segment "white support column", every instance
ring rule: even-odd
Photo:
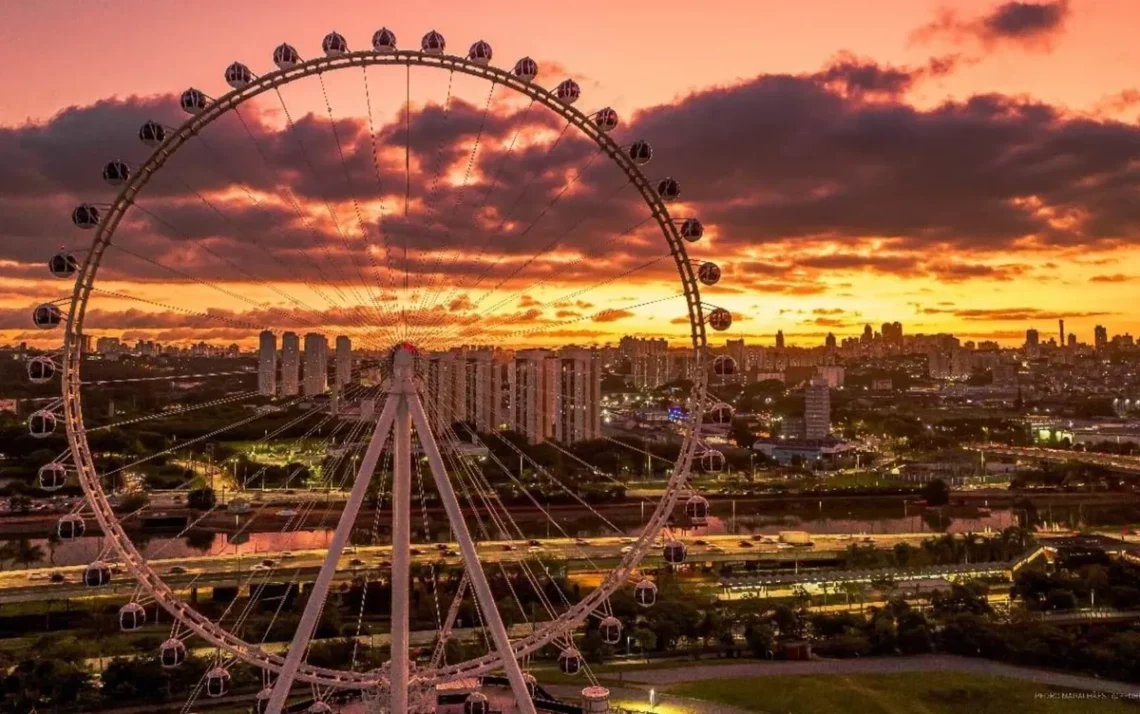
[[[390,695],[389,712],[408,712],[409,654],[409,615],[411,508],[410,502],[412,461],[411,446],[411,419],[408,406],[409,395],[405,392],[393,397],[399,399],[394,422],[392,512],[392,594],[390,624]]]
[[[518,661],[514,658],[509,636],[501,618],[477,554],[459,502],[448,478],[438,446],[430,429],[423,407],[416,394],[406,394],[407,403],[424,451],[428,459],[437,488],[459,545],[470,581],[497,649],[502,658],[503,666],[515,695],[517,710],[521,714],[536,714],[535,706],[526,685]]]
[[[396,395],[389,395],[379,418],[364,456],[357,472],[350,494],[340,518],[326,556],[308,599],[305,609],[291,643],[281,671],[277,678],[266,710],[267,714],[279,714],[283,711],[297,671],[306,653],[329,590],[339,560],[367,491],[369,483],[392,427],[400,397]]]

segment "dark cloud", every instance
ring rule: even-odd
[[[938,39],[945,39],[957,44],[977,42],[988,48],[1001,44],[1014,44],[1035,49],[1051,49],[1052,40],[1063,31],[1064,25],[1070,14],[1070,0],[1057,0],[1048,2],[1006,2],[997,6],[988,14],[972,18],[963,18],[953,9],[942,10],[934,21],[912,32],[912,40],[920,43]]]
[[[588,316],[579,291],[625,275],[620,284],[676,280],[663,240],[623,175],[572,130],[559,138],[564,122],[547,111],[493,100],[484,119],[482,101],[457,98],[445,109],[434,104],[411,109],[409,142],[402,108],[376,122],[377,153],[367,119],[298,111],[285,126],[273,101],[265,100],[217,122],[158,173],[121,225],[99,277],[160,283],[198,279],[220,284],[270,281],[288,284],[287,295],[259,296],[248,310],[278,325],[282,309],[315,316],[339,311],[360,319],[359,305],[393,302],[406,270],[429,315],[448,313],[518,325]],[[618,142],[643,136],[656,150],[647,175],[680,180],[684,212],[697,214],[714,230],[712,246],[726,278],[709,292],[815,296],[836,288],[829,273],[862,272],[946,281],[1011,281],[1029,272],[1009,256],[1046,247],[1108,248],[1140,239],[1140,128],[1108,119],[1076,116],[1041,102],[990,93],[919,109],[905,99],[916,83],[952,72],[961,58],[952,54],[915,67],[890,67],[843,53],[818,72],[801,75],[763,75],[733,86],[705,90],[622,119]],[[148,152],[134,136],[141,121],[181,122],[174,96],[115,99],[68,109],[44,123],[0,129],[0,157],[11,170],[0,176],[0,278],[39,277],[46,254],[62,243],[81,248],[91,237],[70,225],[69,210],[80,200],[109,202],[115,191],[98,180],[103,161],[118,157],[137,165]],[[534,283],[567,289],[530,298]],[[709,254],[708,242],[689,246],[695,258]],[[404,172],[404,146],[410,146],[411,179]],[[139,318],[121,315],[125,327],[137,328]],[[550,307],[553,318],[525,308]],[[1008,19],[994,25],[1012,37]],[[192,329],[183,319],[169,329]]]
[[[866,98],[876,96],[895,97],[906,92],[923,79],[943,76],[952,73],[960,60],[959,55],[950,55],[931,59],[927,65],[919,68],[886,66],[869,59],[859,58],[847,52],[838,55],[822,70],[812,75],[812,79],[823,86],[840,91],[846,95]]]
[[[1051,320],[1060,319],[1110,316],[1118,313],[1103,311],[1077,311],[1063,312],[1033,308],[958,309],[922,308],[919,313],[929,315],[948,315],[968,321],[992,321],[996,322],[1013,321]]]
[[[1099,283],[1117,283],[1130,282],[1137,279],[1135,278],[1137,277],[1118,273],[1119,274],[1109,274],[1095,275],[1090,278],[1090,282]]]

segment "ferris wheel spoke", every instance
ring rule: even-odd
[[[328,547],[328,552],[313,587],[281,671],[276,681],[267,709],[268,714],[280,714],[293,684],[293,680],[310,643],[320,610],[323,606],[337,565],[367,491],[368,485],[384,448],[396,417],[396,402],[389,399],[381,413],[365,454],[355,478],[349,498],[344,507],[333,538]],[[397,643],[393,637],[393,653]]]
[[[663,260],[672,257],[672,253],[666,253],[602,280],[560,296],[531,306],[533,310],[542,310],[550,306],[574,299],[580,299],[591,292],[649,268]],[[482,329],[492,329],[509,321],[512,317],[504,316],[494,319],[495,311],[558,276],[552,273],[546,277],[541,278],[514,292],[476,315],[470,322],[479,324]],[[463,327],[456,325],[436,332],[434,336],[435,342],[430,340],[425,343],[429,348],[453,336]],[[560,267],[561,274],[571,270],[587,257],[583,254],[574,260]],[[649,216],[617,235],[615,239],[629,234],[653,218]],[[493,318],[485,323],[486,318]],[[516,274],[522,270],[516,270]]]
[[[203,312],[143,297],[97,287],[92,287],[90,292],[121,300],[132,301],[198,318],[222,322],[232,326],[255,331],[269,330],[269,327],[263,324],[257,324],[225,316],[216,312]]]
[[[452,430],[443,429],[441,436],[446,444],[451,447],[449,451],[454,474],[466,473],[476,492],[483,500],[484,504],[500,533],[515,535],[525,541],[526,537],[493,487],[481,473],[463,459],[458,450],[458,439]],[[519,480],[515,479],[505,465],[488,448],[488,453],[493,462],[520,488],[527,497],[568,540],[568,535],[551,516],[547,509],[543,508]],[[535,589],[537,594],[552,620],[558,616],[556,610],[546,597],[537,577],[532,573],[525,559],[520,557],[518,562],[525,575]],[[474,443],[487,447],[470,428],[466,428]],[[541,560],[536,557],[537,561],[551,581],[549,570]],[[559,589],[559,594],[565,604],[570,604],[564,593]],[[478,510],[472,501],[472,510],[478,519]],[[578,552],[593,564],[579,546]],[[438,414],[433,412],[433,416],[438,422]]]
[[[228,371],[188,374],[164,374],[159,376],[143,377],[136,377],[109,379],[81,380],[80,384],[87,386],[94,386],[159,381],[169,381],[192,380],[236,376],[247,376],[251,374],[248,370],[235,370]]]
[[[380,317],[379,308],[376,307],[376,299],[371,290],[369,281],[365,278],[360,265],[356,259],[356,255],[326,194],[322,192],[318,194],[330,218],[344,248],[349,257],[361,286],[369,296],[373,304],[373,308],[376,312],[376,317]],[[280,87],[276,87],[274,91],[286,118],[289,131],[295,142],[303,160],[309,172],[315,179],[319,180],[318,176],[307,149],[299,134],[292,116]],[[358,305],[367,304],[356,290],[352,283],[348,281],[348,287]],[[380,322],[375,324],[382,324],[386,321],[381,317]],[[366,241],[366,236],[361,238]]]
[[[379,154],[372,102],[372,96],[369,83],[367,66],[362,66],[362,71],[372,157],[373,168],[377,184],[377,195],[379,199],[379,210],[378,229],[382,239],[385,258],[388,293],[395,294],[391,243],[387,228],[387,218],[383,200],[384,196],[384,183],[381,175]]]
[[[496,162],[492,178],[478,205],[468,214],[470,222],[485,209],[489,200],[500,184],[499,180],[507,159],[513,155],[514,148],[535,103],[533,97],[528,103],[506,149]],[[452,269],[463,252],[457,248],[452,251],[452,259],[444,270],[444,274]],[[437,304],[447,304],[455,294],[458,288],[458,283],[450,288],[447,293]],[[490,242],[490,237],[483,244],[476,258],[481,258]]]
[[[444,235],[437,250],[437,255],[433,266],[428,272],[430,283],[418,308],[422,312],[428,312],[433,308],[443,286],[441,281],[437,288],[437,278],[444,255],[442,250],[444,245],[452,238],[451,226],[456,213],[463,202],[470,179],[485,128],[491,102],[498,84],[493,82],[486,98],[479,125],[468,160],[463,179],[460,185],[455,199],[443,225]]]
[[[407,400],[412,419],[420,435],[439,494],[456,534],[467,571],[470,575],[472,587],[487,619],[496,648],[503,658],[503,664],[516,699],[516,705],[522,714],[535,714],[535,708],[518,662],[513,656],[513,649],[505,626],[499,614],[489,585],[465,522],[461,508],[445,469],[428,420],[418,396],[414,394]]]
[[[526,181],[494,230],[489,231],[475,258],[476,263],[481,261],[496,235],[500,236],[504,235],[504,230],[527,194],[530,187],[549,167],[552,156],[572,126],[572,122],[568,120],[558,135],[546,149],[540,163],[540,167],[530,172]],[[467,285],[465,280],[460,281],[464,290],[472,290],[478,287],[487,276],[489,272],[498,262],[497,260],[483,268],[473,284]],[[442,318],[441,316],[435,320],[429,322],[429,326],[435,327]]]
[[[352,202],[357,224],[361,239],[364,245],[364,252],[368,257],[373,270],[377,277],[377,285],[380,270],[373,254],[369,247],[369,232],[366,227],[357,192],[345,155],[340,133],[337,127],[323,74],[318,74],[321,90],[340,162]],[[383,316],[382,322],[387,323],[392,317],[382,301],[377,298],[371,287],[372,281],[364,279],[361,274],[363,286],[377,312]],[[358,275],[360,273],[359,265],[357,266]]]
[[[236,291],[223,287],[215,282],[202,279],[192,275],[184,271],[143,255],[137,252],[118,244],[112,244],[108,247],[142,261],[160,268],[187,280],[211,289],[225,296],[251,306],[260,311],[264,311],[280,318],[283,324],[287,325],[297,323],[313,328],[320,328],[321,324],[305,317],[303,313],[290,313],[267,303],[260,303]],[[293,299],[302,310],[315,312],[312,308]],[[199,313],[208,316],[215,313]],[[275,292],[280,290],[272,285]],[[136,296],[130,296],[134,299],[141,299]],[[106,292],[98,289],[94,290],[101,292]]]
[[[215,164],[224,168],[224,175],[230,186],[238,186],[249,202],[264,218],[269,225],[277,222],[277,218],[271,214],[262,201],[258,200],[245,183],[236,176],[204,137],[198,136],[198,142],[211,157]],[[274,251],[265,248],[263,243],[249,236],[248,240],[256,245],[272,260],[288,272],[292,279],[304,284],[307,288],[322,299],[328,307],[333,308],[337,305],[324,290],[320,289]],[[267,156],[239,110],[235,108],[233,112],[243,127],[270,178],[276,182],[277,178]],[[317,238],[316,233],[309,224],[292,192],[284,187],[285,194],[279,188],[276,194],[292,208],[312,237]],[[206,205],[233,227],[238,228],[232,219],[186,183],[187,188],[197,194]],[[337,291],[341,297],[341,306],[348,305],[341,291],[330,281],[319,264],[313,264],[327,288]],[[287,299],[293,302],[296,298],[287,292]]]
[[[242,125],[262,163],[272,178],[278,181],[279,190],[303,227],[313,237],[313,245],[319,248],[325,263],[334,269],[336,278],[330,278],[318,261],[312,261],[310,265],[318,274],[323,283],[338,297],[345,308],[353,312],[361,325],[371,325],[376,317],[368,315],[362,300],[329,250],[327,242],[315,228],[303,209],[295,193],[286,185],[282,185],[263,147],[239,109],[235,107],[232,111]],[[278,90],[278,96],[288,121],[288,131],[293,137],[311,173],[315,175],[307,152],[296,131],[283,96]],[[350,248],[328,201],[324,198],[324,204],[333,219],[339,236],[360,276],[359,267],[356,263],[354,254]],[[354,297],[347,296],[341,288],[341,284],[346,285]]]
[[[414,339],[413,322],[418,314],[423,298],[427,291],[424,284],[408,286],[409,274],[415,272],[418,281],[426,278],[422,269],[427,260],[426,243],[416,251],[423,256],[423,260],[418,255],[414,260],[414,269],[406,261],[405,273],[406,278],[405,290],[411,288],[413,292],[406,294],[406,299],[415,303],[414,307],[409,305],[405,312],[405,327],[409,339]],[[443,156],[446,139],[441,131],[441,137],[436,145],[434,166],[430,185],[423,199],[423,205],[426,212],[426,221],[422,227],[422,232],[425,239],[431,233],[430,228],[439,223],[439,215],[436,206],[436,199],[438,194],[443,166]],[[453,93],[454,71],[449,71],[447,91],[441,114],[440,128],[446,128],[449,117]],[[407,236],[410,232],[410,219],[406,211],[404,230]],[[409,144],[406,150],[410,151],[410,130],[406,138]],[[405,261],[410,257],[406,252]]]

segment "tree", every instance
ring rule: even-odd
[[[37,544],[32,544],[30,540],[26,538],[21,538],[18,542],[16,548],[16,552],[13,560],[26,568],[42,561],[45,557],[43,547]]]
[[[946,483],[940,479],[936,479],[926,484],[921,491],[923,496],[928,506],[937,507],[943,506],[949,503],[950,490]]]
[[[770,626],[765,624],[745,627],[745,639],[753,656],[757,658],[770,658],[774,655],[775,639],[774,632]]]
[[[208,487],[203,487],[190,492],[187,497],[187,503],[188,507],[194,510],[205,511],[213,509],[216,504],[216,496],[214,490]]]

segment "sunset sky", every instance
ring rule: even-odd
[[[10,60],[0,70],[0,344],[46,338],[29,326],[32,306],[67,294],[71,285],[48,277],[43,263],[60,245],[81,254],[94,236],[71,225],[70,211],[79,202],[111,203],[116,191],[98,178],[107,159],[139,166],[150,152],[136,137],[144,120],[181,125],[178,95],[191,85],[216,98],[228,92],[221,73],[235,59],[268,74],[274,47],[287,40],[306,58],[316,57],[327,31],[343,33],[352,49],[366,49],[374,30],[389,26],[407,49],[434,27],[457,55],[479,38],[494,46],[494,65],[508,69],[523,55],[537,59],[545,88],[571,76],[581,84],[583,112],[612,105],[622,118],[612,136],[624,145],[644,137],[655,149],[646,176],[677,178],[683,191],[673,215],[701,217],[708,230],[689,255],[720,264],[725,278],[701,296],[736,315],[730,335],[769,345],[776,329],[803,346],[861,332],[863,324],[899,320],[907,333],[953,332],[963,338],[1020,343],[1029,326],[1053,336],[1058,317],[1084,342],[1098,323],[1113,333],[1139,332],[1140,98],[1133,0],[1029,2],[890,0],[643,2],[568,4],[501,2],[73,2],[1,0],[0,39]],[[665,244],[620,174],[557,117],[481,80],[436,70],[379,68],[337,71],[263,96],[214,124],[158,174],[117,232],[89,308],[89,332],[180,341],[199,339],[246,342],[261,328],[351,333],[378,346],[393,335],[376,326],[413,311],[453,339],[511,344],[615,341],[626,332],[684,340],[684,304]],[[410,125],[411,202],[405,219],[405,119]],[[413,257],[409,267],[400,261],[405,241]],[[400,288],[406,266],[413,289]]]

